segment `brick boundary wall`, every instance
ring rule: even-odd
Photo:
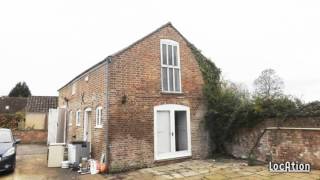
[[[238,131],[231,142],[225,143],[228,153],[238,158],[248,158],[251,150],[253,149],[253,155],[255,159],[266,162],[270,159],[273,161],[299,161],[312,163],[312,169],[320,169],[320,129],[320,117],[309,117],[307,118],[291,118],[284,121],[279,119],[269,119],[262,122],[254,128],[243,128]],[[265,131],[264,135],[263,135],[258,142],[259,136]],[[254,146],[257,141],[257,147]]]
[[[13,136],[14,134],[15,138],[21,139],[21,143],[26,144],[34,144],[32,143],[41,144],[45,144],[47,141],[47,131],[45,130],[15,130],[17,131],[13,131]]]
[[[276,127],[272,128],[268,128],[265,134],[261,139],[262,145],[263,143],[264,148],[258,147],[260,158],[264,157],[263,155],[267,154],[271,155],[271,161],[276,162],[297,161],[301,163],[310,163],[312,169],[320,169],[320,128],[293,128],[283,127],[279,128]]]

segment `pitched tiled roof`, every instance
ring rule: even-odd
[[[4,96],[0,97],[0,113],[13,113],[21,111],[24,111],[27,103],[27,98],[21,97],[13,97]]]
[[[56,96],[30,96],[27,101],[26,112],[48,112],[49,110],[49,108],[57,108],[58,102],[58,97]]]

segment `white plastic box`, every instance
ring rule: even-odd
[[[69,163],[73,164],[73,163],[77,162],[76,159],[76,145],[70,144],[68,144],[68,159]]]
[[[61,164],[64,158],[65,143],[52,143],[49,145],[48,160],[48,167],[61,167]]]

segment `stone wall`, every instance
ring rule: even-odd
[[[316,129],[320,127],[320,117],[313,117],[311,118],[292,118],[284,120],[278,119],[269,119],[260,124],[253,129],[245,128],[238,131],[231,142],[226,143],[227,151],[234,156],[240,158],[248,158],[252,149],[254,157],[258,160],[266,162],[270,159],[273,161],[291,161],[293,160],[313,163],[313,167],[318,168],[320,167],[316,162],[320,160],[320,141],[317,140],[320,135],[320,131]],[[274,127],[287,127],[280,129]]]
[[[21,143],[26,144],[38,143],[43,144],[47,142],[47,131],[45,130],[15,130],[17,131],[13,131],[13,134],[16,139],[21,139]]]

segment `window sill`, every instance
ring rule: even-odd
[[[162,91],[161,94],[166,95],[177,95],[182,96],[185,94],[182,92],[166,92]]]
[[[154,158],[155,162],[171,161],[174,160],[182,159],[191,158],[192,156],[193,155],[189,152],[185,153],[183,153],[175,154],[173,152],[173,155],[163,156],[158,156]]]
[[[101,125],[99,125],[94,127],[97,129],[100,129],[104,127]]]

